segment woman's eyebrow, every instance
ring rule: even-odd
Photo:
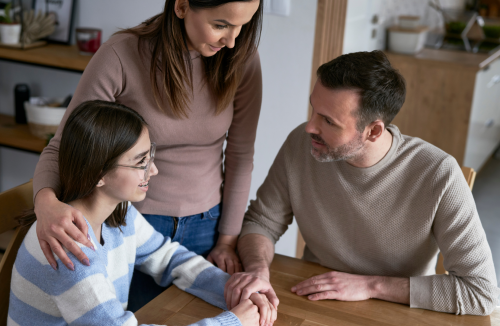
[[[215,21],[223,23],[230,26],[236,26],[223,19],[216,19]]]

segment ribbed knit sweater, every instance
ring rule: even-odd
[[[410,307],[460,314],[491,314],[499,294],[491,252],[477,212],[472,194],[455,159],[436,147],[420,139],[402,135],[396,126],[390,125],[388,129],[394,137],[391,148],[384,158],[372,167],[358,169],[344,161],[320,163],[311,155],[311,137],[305,132],[303,123],[290,134],[278,154],[265,181],[258,191],[246,214],[241,236],[251,233],[262,234],[275,243],[295,217],[306,244],[304,259],[319,263],[334,270],[353,274],[404,277],[410,278]],[[434,275],[438,251],[443,253],[445,267],[450,275]]]
[[[151,140],[157,143],[155,162],[160,173],[150,181],[148,193],[146,199],[135,205],[142,214],[154,214],[181,217],[205,212],[223,200],[223,207],[218,232],[229,235],[239,235],[249,195],[253,165],[254,144],[262,97],[262,79],[259,55],[255,55],[246,65],[244,74],[233,101],[227,109],[216,116],[216,104],[213,93],[207,87],[202,59],[197,51],[191,51],[193,74],[193,90],[188,109],[189,119],[175,118],[166,99],[161,104],[163,112],[157,106],[150,81],[150,52],[140,53],[138,49],[138,37],[121,33],[110,38],[93,57],[83,73],[75,93],[55,136],[43,151],[36,168],[33,182],[35,197],[40,189],[47,187],[59,191],[58,153],[62,130],[69,115],[78,105],[87,100],[103,100],[124,104],[141,114],[148,124]],[[223,156],[223,145],[226,140],[227,145]]]
[[[126,220],[127,225],[120,229],[102,225],[101,235],[104,245],[98,242],[89,224],[89,234],[96,251],[78,244],[91,261],[91,266],[84,266],[68,251],[68,255],[74,264],[75,271],[71,271],[63,266],[56,271],[52,269],[41,250],[36,234],[36,223],[31,227],[20,248],[13,268],[8,319],[8,326],[27,325],[101,325],[105,326],[122,325],[137,325],[137,320],[132,312],[126,311],[130,284],[134,268],[152,276],[159,285],[168,286],[173,283],[181,289],[198,297],[222,309],[227,309],[224,297],[224,286],[230,275],[223,272],[204,259],[157,232],[133,206],[129,205]],[[238,318],[231,312],[225,312],[213,318],[204,319],[193,325],[202,326],[236,326],[241,324]]]

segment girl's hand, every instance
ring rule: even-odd
[[[57,263],[54,257],[54,253],[58,256],[62,263],[70,270],[74,270],[73,264],[62,247],[63,246],[76,256],[79,261],[88,266],[90,265],[88,258],[74,241],[76,241],[94,250],[95,250],[89,238],[87,238],[88,228],[84,218],[80,211],[58,200],[53,189],[49,188],[44,188],[38,192],[35,198],[35,213],[37,217],[37,223],[36,230],[41,249],[52,268],[57,269]]]
[[[230,311],[235,314],[240,321],[243,326],[259,326],[259,316],[258,307],[252,303],[253,302],[249,299],[243,301]]]
[[[242,266],[239,258],[235,251],[238,236],[232,236],[220,234],[217,244],[207,257],[207,260],[215,265],[225,272],[231,275],[238,272],[242,272]]]
[[[267,326],[271,326],[276,321],[277,317],[277,310],[270,302],[264,294],[254,293],[250,296],[250,300],[258,307],[260,316],[260,322],[259,320],[260,325]]]

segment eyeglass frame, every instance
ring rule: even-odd
[[[153,164],[156,151],[156,143],[151,141],[151,145],[149,153],[150,154],[150,158],[148,162],[145,166],[137,166],[121,165],[117,164],[116,166],[121,167],[126,167],[135,169],[144,170],[144,176],[143,181],[147,181],[147,179],[149,176],[152,164]]]

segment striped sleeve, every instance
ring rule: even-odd
[[[227,308],[224,297],[224,286],[230,276],[200,256],[188,250],[177,242],[171,242],[170,238],[164,236],[155,230],[144,218],[138,211],[137,211],[134,222],[137,240],[136,239],[137,247],[136,268],[152,276],[158,285],[167,286],[173,283],[181,289],[198,297],[209,303],[222,309],[227,310]],[[131,209],[135,210],[132,205]]]

